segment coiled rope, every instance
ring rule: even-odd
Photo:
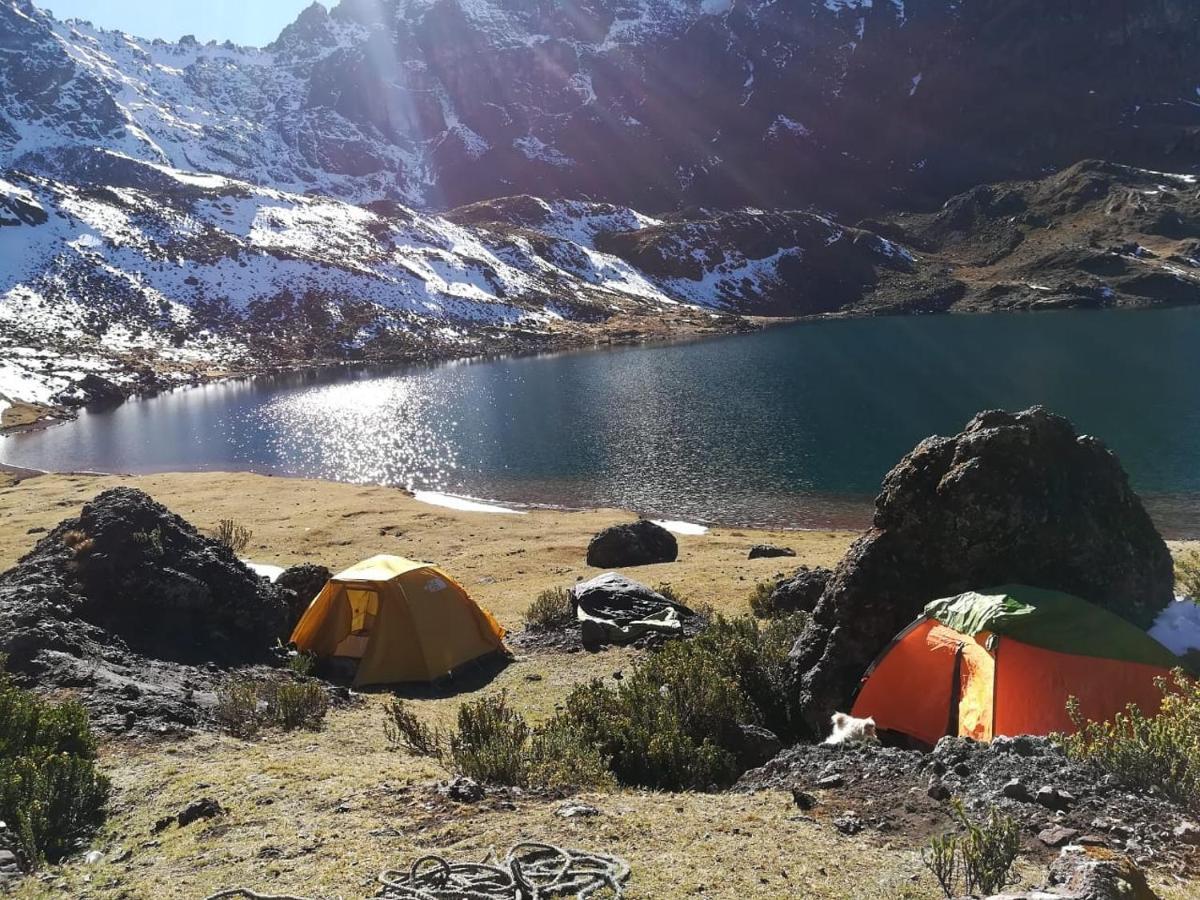
[[[376,897],[382,900],[547,900],[551,898],[572,898],[586,900],[603,891],[616,900],[624,896],[623,887],[630,874],[630,867],[623,859],[610,855],[560,847],[538,842],[524,842],[514,846],[501,863],[491,852],[482,862],[453,863],[437,853],[418,858],[407,870],[387,869],[378,876],[382,887]],[[205,900],[228,900],[239,897],[249,900],[309,900],[291,895],[265,895],[243,888],[233,888],[210,896]]]

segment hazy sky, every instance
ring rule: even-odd
[[[229,39],[241,45],[261,46],[271,42],[312,0],[34,0],[37,6],[52,11],[57,19],[84,18],[101,27],[120,30],[142,37],[175,40],[186,34],[192,34],[200,41]]]

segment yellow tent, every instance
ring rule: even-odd
[[[453,578],[436,566],[384,554],[363,561],[334,576],[312,602],[294,630],[290,641],[319,657],[358,659],[354,686],[433,680],[472,660],[503,648],[504,630],[490,613],[478,606]]]

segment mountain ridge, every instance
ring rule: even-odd
[[[1040,4],[1026,0],[809,0],[784,6],[769,0],[589,0],[566,7],[546,0],[343,0],[331,10],[311,5],[262,50],[215,43],[145,41],[78,22],[60,23],[25,0],[0,2],[0,87],[0,165],[29,165],[65,141],[93,142],[175,168],[215,172],[294,192],[312,191],[355,202],[387,198],[434,210],[517,193],[602,200],[658,213],[688,206],[819,206],[855,215],[908,204],[929,205],[981,182],[1034,175],[1090,157],[1115,159],[1148,168],[1190,172],[1200,161],[1199,80],[1187,53],[1200,39],[1200,9],[1181,0]]]

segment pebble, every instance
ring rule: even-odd
[[[557,808],[554,814],[562,819],[571,818],[592,817],[600,815],[600,810],[594,806],[575,802],[568,802]]]
[[[1038,840],[1044,844],[1051,847],[1059,847],[1072,841],[1079,835],[1079,831],[1075,829],[1058,826],[1049,826],[1041,831],[1038,835]]]
[[[1001,795],[1007,798],[1026,803],[1033,802],[1034,798],[1029,789],[1018,779],[1013,779],[1005,783],[1001,790]]]

